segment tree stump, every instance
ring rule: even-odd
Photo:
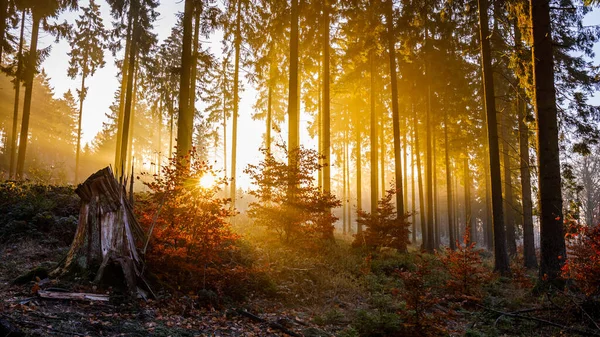
[[[95,282],[99,282],[105,279],[107,267],[116,267],[122,271],[124,282],[131,294],[137,294],[141,292],[139,285],[151,291],[142,274],[143,270],[143,261],[137,247],[143,245],[146,240],[146,235],[135,218],[132,205],[126,191],[127,182],[122,183],[116,179],[109,166],[93,174],[83,183],[78,186],[75,192],[81,199],[78,225],[74,239],[66,258],[49,274],[55,278],[75,270],[84,270],[95,273]]]

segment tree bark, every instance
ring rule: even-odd
[[[18,51],[17,58],[17,72],[15,78],[15,92],[13,116],[10,145],[10,155],[9,178],[14,178],[15,165],[16,161],[17,149],[18,121],[19,104],[21,83],[22,63],[22,54],[24,39],[24,35],[25,17],[26,11],[22,11],[20,34]]]
[[[392,113],[394,144],[395,179],[396,201],[396,206],[398,218],[404,217],[404,206],[403,197],[401,155],[399,120],[398,91],[397,84],[396,61],[395,45],[396,39],[393,18],[393,0],[388,0],[387,5],[388,3],[386,15],[388,39],[388,49],[390,69],[392,103]]]
[[[566,256],[563,223],[561,185],[556,98],[556,94],[554,82],[553,55],[549,4],[549,0],[530,0],[530,12],[533,42],[532,55],[533,63],[534,103],[538,128],[537,138],[539,183],[541,260],[540,267],[540,279],[552,282],[560,278],[560,270]]]
[[[491,63],[491,54],[490,50],[488,20],[488,5],[487,0],[478,0],[479,14],[479,22],[482,70],[484,86],[484,98],[487,120],[487,126],[489,150],[491,179],[492,203],[494,238],[494,244],[495,270],[506,276],[509,272],[509,264],[506,246],[503,215],[502,208],[502,191],[500,169],[499,148],[493,77]]]
[[[177,157],[182,158],[187,157],[192,149],[193,121],[193,113],[190,108],[190,90],[192,59],[192,24],[194,5],[194,0],[186,0],[183,19],[183,26],[182,49],[180,82],[178,122],[177,129]]]
[[[17,179],[22,179],[24,170],[27,145],[29,133],[29,121],[30,117],[32,96],[34,75],[36,70],[35,66],[37,59],[37,47],[39,31],[41,19],[36,11],[32,11],[32,15],[33,23],[32,27],[29,62],[25,76],[25,91],[23,113],[17,161],[16,174]]]

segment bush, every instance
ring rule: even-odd
[[[444,254],[438,254],[440,260],[445,267],[450,277],[446,283],[447,289],[455,295],[477,299],[481,297],[481,287],[486,281],[490,280],[492,275],[488,269],[483,265],[480,253],[483,250],[474,248],[477,243],[470,240],[470,229],[467,225],[463,239],[463,244],[457,243],[457,247],[454,251],[447,247]]]
[[[406,318],[406,328],[412,332],[407,335],[422,336],[429,336],[448,335],[444,325],[451,312],[436,309],[443,299],[437,291],[438,289],[437,279],[430,260],[421,255],[417,255],[413,270],[400,270],[396,273],[403,282],[403,287],[400,289],[393,289],[392,293],[398,295],[405,301],[407,310],[403,313]]]
[[[573,281],[576,286],[588,296],[600,295],[600,226],[587,227],[579,225],[572,221],[566,236],[568,251],[568,257],[562,269],[562,277]]]
[[[20,241],[24,238],[36,239],[48,244],[69,245],[73,238],[76,229],[79,206],[79,199],[71,186],[55,186],[34,184],[23,182],[6,181],[0,183],[0,243]]]
[[[405,252],[409,243],[408,236],[410,232],[409,229],[410,224],[407,220],[408,216],[405,216],[399,219],[397,216],[394,205],[392,203],[392,198],[395,194],[395,190],[388,190],[386,194],[378,203],[376,214],[373,214],[359,210],[357,222],[363,225],[365,230],[355,235],[355,239],[353,243],[355,247],[365,246],[370,249],[384,247],[395,248],[402,252]]]
[[[169,166],[163,167],[161,176],[154,175],[151,182],[144,183],[152,192],[135,205],[141,225],[151,231],[151,242],[145,258],[153,271],[162,282],[173,287],[177,286],[176,290],[192,291],[207,290],[215,291],[219,295],[237,293],[241,286],[248,277],[248,261],[241,256],[237,243],[239,236],[233,233],[225,219],[233,215],[229,205],[229,200],[215,197],[223,181],[217,181],[213,187],[200,186],[200,180],[206,174],[217,175],[204,161],[196,160],[196,153],[193,149],[186,158],[172,158]]]
[[[334,222],[338,219],[331,213],[331,209],[341,205],[340,201],[332,195],[323,193],[315,184],[314,174],[323,167],[319,162],[320,157],[317,152],[300,147],[289,154],[286,151],[286,161],[278,161],[272,153],[262,148],[264,159],[257,165],[250,165],[245,169],[245,173],[249,174],[257,189],[249,192],[259,200],[250,204],[248,211],[249,217],[257,223],[277,232],[281,238],[288,242],[293,240],[298,244],[304,242],[312,243],[315,238],[333,239]],[[297,165],[288,165],[288,159]],[[285,151],[284,146],[279,147]]]

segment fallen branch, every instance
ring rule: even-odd
[[[68,300],[90,301],[94,301],[109,302],[109,296],[103,294],[81,293],[76,293],[54,292],[40,290],[37,295],[41,298],[47,299]]]
[[[535,317],[521,315],[513,313],[508,312],[504,312],[489,308],[480,305],[476,305],[488,311],[496,313],[501,315],[500,317],[504,316],[511,317],[524,320],[529,320],[556,327],[566,331],[574,332],[575,333],[586,336],[600,336],[600,334],[593,332],[578,329],[566,326],[549,321]]]
[[[237,310],[237,312],[241,315],[249,318],[257,322],[263,323],[267,323],[270,327],[281,331],[286,334],[295,337],[301,337],[303,336],[290,330],[286,328],[282,325],[278,323],[269,321],[244,310]]]

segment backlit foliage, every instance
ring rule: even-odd
[[[391,189],[386,192],[384,197],[380,200],[375,214],[359,210],[357,222],[364,226],[364,231],[356,234],[353,246],[365,246],[369,248],[389,247],[404,252],[409,242],[408,237],[410,224],[407,220],[408,214],[399,219],[396,214],[395,205],[391,202],[395,194],[395,190]]]
[[[216,197],[219,187],[224,181],[219,181],[212,187],[201,186],[200,181],[204,175],[213,175],[217,174],[204,162],[196,159],[196,152],[194,148],[186,158],[171,158],[170,165],[162,167],[162,175],[153,175],[151,181],[144,183],[152,193],[136,205],[140,221],[144,227],[152,231],[146,258],[153,271],[159,272],[159,277],[167,285],[176,285],[182,288],[201,289],[210,288],[218,291],[229,286],[233,280],[240,281],[244,279],[245,269],[238,261],[236,242],[239,237],[231,231],[226,218],[232,216],[227,200]]]
[[[290,152],[291,161],[297,165],[289,165],[287,159],[283,161],[278,160],[272,153],[264,149],[262,151],[264,158],[258,165],[249,165],[245,171],[251,178],[256,188],[249,193],[259,200],[249,205],[248,214],[257,224],[265,226],[277,232],[281,238],[287,241],[311,241],[315,238],[333,239],[334,222],[338,219],[331,213],[331,209],[340,206],[340,201],[334,196],[321,192],[315,183],[315,175],[322,166],[319,162],[320,155],[315,151],[301,147]],[[280,146],[284,151],[286,147]]]

